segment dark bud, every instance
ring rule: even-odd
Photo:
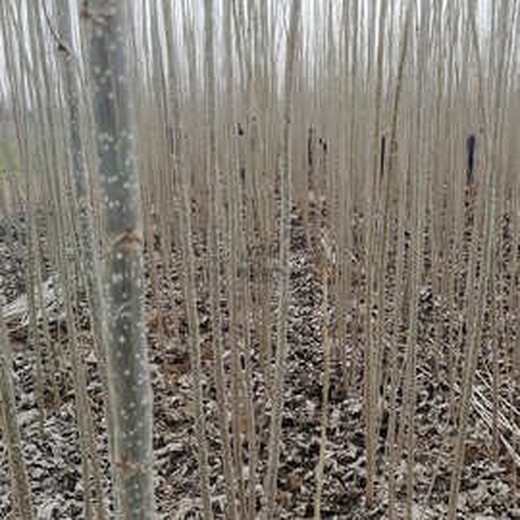
[[[466,184],[469,185],[474,185],[474,170],[475,160],[476,142],[476,138],[474,134],[470,134],[467,139],[466,145],[467,151],[467,161]]]

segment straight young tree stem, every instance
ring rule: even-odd
[[[114,444],[113,464],[115,465],[117,507],[117,518],[155,518],[155,504],[153,488],[152,411],[152,395],[147,350],[144,309],[143,235],[140,208],[140,188],[135,153],[135,134],[130,85],[128,81],[126,3],[122,0],[100,1],[91,1],[82,14],[88,28],[92,81],[92,96],[98,159],[98,171],[102,196],[104,243],[102,272],[108,377]]]

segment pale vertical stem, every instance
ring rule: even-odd
[[[3,298],[0,294],[0,421],[3,426],[4,438],[8,449],[11,474],[14,481],[14,495],[18,514],[24,519],[33,519],[32,501],[30,488],[23,458],[15,407],[15,398],[11,374],[8,340],[2,313]],[[26,203],[30,212],[33,207],[32,200],[33,192],[27,172],[29,167],[27,129],[25,122],[21,116],[23,110],[21,93],[24,75],[27,71],[25,67],[19,67],[15,65],[12,43],[14,39],[8,37],[12,26],[8,26],[7,3],[3,2],[0,7],[3,11],[0,17],[2,30],[1,32],[8,80],[12,95],[13,112],[18,150],[26,174],[23,179],[26,189]],[[41,430],[43,425],[43,409],[39,406],[39,425]],[[32,317],[34,310],[34,298],[32,304],[30,322],[34,324]],[[31,259],[32,252],[29,245],[27,253]],[[33,284],[29,283],[26,291],[32,290]],[[32,324],[30,334],[35,338]],[[30,233],[33,228],[29,222]],[[8,15],[13,16],[12,9]],[[10,19],[14,24],[14,18]]]
[[[256,430],[256,421],[254,403],[252,352],[252,345],[250,329],[251,325],[249,319],[249,310],[252,306],[251,299],[251,293],[249,285],[249,277],[245,277],[243,286],[244,302],[244,346],[242,354],[244,359],[245,368],[244,379],[244,393],[248,449],[249,483],[248,506],[248,517],[252,520],[256,519],[256,489],[258,481],[257,475],[258,455],[258,444]],[[249,272],[245,268],[244,272]]]
[[[167,137],[169,152],[167,156],[168,160],[168,168],[170,192],[173,197],[179,197],[176,187],[176,178],[179,174],[178,169],[178,162],[180,158],[180,144],[182,139],[181,135],[179,102],[180,92],[180,83],[177,76],[179,68],[174,40],[172,13],[172,6],[170,0],[163,0],[164,35],[166,42],[165,56],[164,89],[166,113],[164,118],[168,126],[167,133]],[[179,225],[173,217],[173,212],[169,211],[169,217],[173,222],[171,223],[172,231],[180,237]],[[178,311],[174,306],[173,314],[174,330],[178,334]],[[165,266],[168,269],[169,262]]]
[[[203,408],[203,374],[200,343],[199,320],[196,304],[197,300],[195,269],[196,261],[193,246],[193,239],[189,191],[188,187],[189,181],[183,165],[179,165],[178,190],[181,202],[180,209],[180,230],[182,235],[181,246],[185,269],[184,280],[185,297],[187,304],[187,317],[189,333],[190,355],[191,364],[193,368],[193,388],[195,399],[195,431],[197,442],[197,452],[200,480],[200,487],[204,509],[203,513],[205,520],[211,520],[213,516],[211,506],[208,459],[208,450],[206,432],[206,421]]]
[[[449,217],[448,222],[450,226],[451,242],[449,246],[447,266],[444,273],[448,287],[447,296],[447,306],[449,310],[450,318],[448,325],[447,336],[452,347],[448,349],[448,356],[450,395],[449,399],[450,407],[450,415],[455,402],[454,398],[455,384],[458,356],[455,346],[459,344],[460,327],[456,317],[459,313],[460,302],[457,293],[460,279],[461,261],[464,240],[463,233],[464,226],[463,221],[464,202],[460,195],[462,189],[462,181],[459,176],[447,184],[446,203],[446,213]],[[456,65],[456,51],[455,47],[460,17],[460,9],[449,10],[448,22],[449,34],[447,57],[449,76],[446,95],[448,116],[454,110],[455,100],[460,81],[454,73]],[[447,169],[448,175],[453,175],[457,170],[456,151],[453,143],[457,141],[457,136],[452,124],[446,127],[446,141],[448,148],[448,154]]]
[[[395,517],[395,491],[396,451],[395,447],[396,425],[396,417],[397,413],[396,404],[398,381],[397,359],[398,351],[397,345],[401,320],[400,308],[402,308],[403,294],[404,250],[404,228],[406,201],[406,192],[404,188],[407,184],[406,173],[398,177],[397,164],[397,128],[400,102],[403,88],[404,77],[404,70],[408,49],[408,41],[413,9],[410,1],[406,9],[397,73],[389,143],[389,155],[385,169],[385,173],[388,177],[388,185],[397,177],[397,192],[402,195],[397,197],[398,210],[397,221],[397,241],[395,287],[395,294],[392,313],[392,336],[390,340],[390,402],[388,435],[389,455],[389,504],[388,513],[391,520]]]
[[[70,344],[71,361],[74,384],[74,398],[76,414],[76,423],[79,433],[79,441],[82,454],[82,472],[84,495],[85,518],[94,519],[94,503],[97,503],[96,516],[99,520],[106,518],[101,483],[101,473],[94,442],[94,436],[91,410],[87,390],[85,368],[81,354],[74,314],[74,305],[72,292],[70,288],[72,284],[72,278],[69,272],[70,268],[65,260],[63,275],[63,299],[65,303],[67,328]],[[91,487],[91,475],[93,482],[93,491]]]
[[[518,288],[519,271],[520,263],[517,255],[520,231],[520,214],[519,193],[520,187],[517,183],[513,181],[512,186],[512,201],[511,205],[512,225],[512,233],[513,237],[511,249],[514,253],[511,270],[512,278],[515,282],[510,296],[511,308],[517,308],[519,300],[517,286]],[[511,346],[511,356],[508,362],[509,368],[508,372],[512,382],[510,389],[511,402],[515,403],[514,398],[516,397],[518,404],[518,397],[520,394],[520,349],[518,343],[519,339],[520,320],[518,314],[512,324],[512,330],[509,336],[509,343]],[[510,172],[520,171],[520,136],[517,132],[516,139],[512,136],[510,144],[517,144],[511,149],[516,151],[511,153],[511,158],[508,170]],[[520,116],[520,100],[517,99],[511,121],[517,121]],[[513,484],[518,490],[519,480],[519,467],[514,467],[512,476]],[[520,447],[520,431],[517,429],[513,439],[515,448],[518,454]],[[517,18],[520,27],[520,12]],[[514,415],[514,407],[511,407],[512,413]]]
[[[505,173],[504,166],[506,154],[505,143],[506,112],[508,101],[507,91],[509,79],[507,57],[513,54],[508,44],[513,32],[508,25],[508,21],[514,19],[511,2],[505,1],[497,5],[497,35],[494,39],[494,45],[493,54],[497,56],[498,63],[491,75],[495,80],[494,105],[493,146],[493,178],[495,198],[497,207],[503,209],[494,217],[494,228],[492,232],[495,237],[492,248],[497,251],[498,265],[505,265],[504,245],[502,240],[505,217],[508,206],[505,194]],[[493,438],[492,449],[493,457],[497,462],[499,454],[499,442],[500,372],[499,368],[500,356],[499,347],[502,343],[503,331],[501,325],[503,321],[497,311],[501,310],[496,289],[496,261],[490,263],[489,277],[490,281],[489,287],[491,304],[490,315],[490,329],[492,333],[492,370],[493,376],[492,393],[493,397],[492,416],[492,434]],[[499,275],[504,275],[505,268]]]
[[[323,360],[322,405],[320,423],[320,449],[318,461],[315,471],[316,475],[316,489],[314,499],[314,516],[315,520],[321,520],[321,515],[322,493],[323,489],[325,460],[327,445],[328,412],[329,404],[330,380],[331,342],[329,335],[328,287],[329,281],[329,275],[331,256],[331,247],[325,235],[322,239],[322,246],[323,250],[322,255],[321,269],[322,283],[322,339],[324,351]]]
[[[351,119],[351,126],[348,138],[348,146],[349,152],[347,165],[350,176],[349,180],[352,188],[347,190],[348,212],[346,218],[353,224],[348,228],[350,243],[352,247],[351,251],[347,253],[348,257],[345,268],[346,272],[344,284],[348,288],[349,283],[355,282],[357,253],[354,249],[354,223],[357,207],[355,193],[357,189],[357,177],[358,161],[357,157],[358,137],[360,121],[359,99],[357,89],[358,59],[359,37],[359,2],[349,3],[351,35],[345,45],[350,47],[351,54],[349,76],[347,80],[349,92],[348,97],[348,106]],[[343,376],[343,383],[346,388],[353,379],[353,375],[356,368],[356,360],[352,358],[348,371],[346,367],[347,363],[346,354],[343,354],[344,371]],[[358,341],[357,332],[353,332],[352,341],[354,350]],[[347,305],[345,312],[353,311],[352,305]],[[357,296],[353,294],[352,300]],[[347,318],[342,318],[345,322]],[[340,341],[342,336],[340,331]]]
[[[417,78],[415,87],[416,93],[416,122],[411,126],[413,133],[415,155],[412,151],[411,172],[412,170],[413,199],[412,203],[413,211],[410,278],[411,282],[410,296],[411,300],[408,322],[406,353],[406,363],[404,408],[407,420],[406,448],[407,452],[406,494],[406,519],[411,520],[413,515],[414,467],[415,431],[416,374],[418,343],[418,328],[419,290],[422,277],[423,261],[425,194],[426,178],[428,166],[425,133],[425,117],[423,113],[423,101],[425,97],[425,82],[424,71],[428,60],[427,51],[428,38],[424,35],[418,43],[417,56],[418,65]],[[428,29],[430,20],[430,9],[426,6],[422,6],[419,25],[426,34]]]
[[[388,513],[391,520],[395,518],[396,486],[396,473],[398,458],[400,454],[396,448],[397,424],[397,393],[399,388],[398,347],[402,317],[403,298],[404,294],[405,250],[404,238],[405,228],[405,209],[408,202],[405,187],[408,182],[407,174],[405,171],[399,178],[399,187],[401,195],[398,199],[399,206],[397,222],[397,228],[396,281],[394,305],[392,315],[393,326],[390,341],[389,363],[390,377],[390,393],[388,439],[389,463],[389,500]]]
[[[378,274],[383,274],[384,236],[380,231],[385,225],[382,220],[381,194],[378,189],[380,185],[379,172],[381,114],[382,110],[382,85],[384,52],[383,43],[383,31],[386,12],[386,3],[382,3],[378,19],[378,33],[375,61],[376,69],[373,77],[368,78],[375,81],[374,103],[375,107],[371,139],[372,147],[372,154],[368,154],[367,161],[368,170],[366,192],[367,201],[365,218],[368,226],[367,232],[365,254],[365,261],[367,273],[366,320],[366,346],[364,370],[365,426],[367,467],[366,498],[369,505],[373,503],[375,491],[374,487],[376,468],[376,440],[377,394],[379,354],[377,347],[380,343],[381,329],[379,324],[383,314],[382,293],[384,280]],[[374,26],[372,35],[375,34],[376,14],[375,5],[372,5],[373,11],[371,19]],[[378,315],[375,324],[373,322],[372,310],[376,303]],[[372,59],[368,63],[371,68]]]
[[[444,303],[447,290],[449,277],[443,274],[443,270],[447,269],[448,243],[447,214],[443,206],[446,195],[447,178],[446,165],[443,158],[446,154],[446,141],[441,129],[444,119],[447,94],[446,90],[446,68],[447,58],[444,43],[448,36],[442,14],[442,3],[438,9],[434,9],[432,24],[434,28],[435,56],[438,81],[434,86],[435,109],[434,118],[432,170],[429,193],[430,217],[430,226],[431,262],[430,275],[433,298],[441,298],[439,310],[435,310],[433,339],[435,351],[434,369],[435,385],[439,384],[439,363],[441,359],[444,323],[442,318],[447,309]]]
[[[267,501],[264,512],[265,519],[273,518],[277,487],[281,426],[284,400],[283,393],[287,347],[287,340],[286,336],[288,315],[290,265],[289,261],[290,235],[291,182],[290,141],[294,65],[300,25],[301,0],[294,0],[291,5],[285,65],[283,124],[283,136],[281,162],[281,181],[280,190],[281,202],[280,225],[280,255],[279,264],[281,271],[280,296],[277,319],[277,344],[275,365],[272,412],[269,436],[269,453],[267,469],[265,480],[265,489]]]
[[[194,5],[185,0],[182,4],[182,10],[184,29],[184,43],[188,57],[187,84],[187,98],[184,104],[187,115],[185,119],[189,136],[190,184],[190,193],[199,203],[204,200],[205,187],[206,183],[205,175],[196,175],[195,172],[204,171],[204,153],[201,153],[195,141],[195,134],[201,130],[196,124],[204,117],[200,107],[202,101],[199,88],[201,81],[197,76],[200,57],[196,43],[192,10]],[[205,204],[199,204],[197,208],[197,212],[192,215],[195,230],[204,229],[207,221],[207,209]]]
[[[347,8],[348,3],[344,2],[342,7],[340,37],[340,55],[338,75],[343,79],[338,87],[341,102],[340,117],[341,122],[349,120],[350,124],[339,134],[340,158],[338,172],[338,202],[342,216],[338,224],[337,246],[338,254],[335,295],[338,320],[334,334],[335,349],[342,367],[342,379],[344,390],[347,391],[350,382],[345,345],[347,329],[347,318],[350,308],[352,271],[351,267],[353,255],[352,246],[352,230],[353,226],[351,199],[349,185],[352,179],[352,172],[348,164],[352,156],[351,142],[353,114],[353,108],[350,104],[350,69],[351,65],[350,42],[350,12]]]
[[[519,194],[520,186],[514,172],[520,171],[520,133],[511,131],[520,117],[520,100],[517,96],[510,113],[509,128],[509,147],[510,154],[506,169],[511,177],[511,202],[512,240],[511,249],[513,256],[511,270],[513,285],[510,296],[511,308],[518,308],[518,270],[520,265],[517,253],[518,249],[520,230],[520,217]],[[508,373],[512,382],[509,395],[512,403],[518,403],[518,396],[520,396],[520,349],[518,344],[520,321],[518,314],[512,324],[512,330],[509,335],[510,355],[508,362]],[[512,69],[518,72],[519,58],[520,52],[517,44],[514,48],[512,60]],[[515,489],[519,489],[519,466],[514,466],[512,472],[512,484]],[[520,433],[517,428],[512,443],[518,453],[520,449]],[[514,33],[518,35],[520,31],[520,9],[516,3],[516,27]],[[514,415],[514,408],[512,406],[510,414]]]
[[[229,338],[233,357],[232,362],[233,394],[237,393],[239,384],[243,384],[248,446],[249,487],[247,516],[252,519],[256,514],[256,498],[258,454],[255,416],[251,359],[253,355],[252,348],[250,315],[252,311],[250,280],[250,269],[247,263],[246,238],[243,228],[244,201],[245,197],[243,184],[240,183],[240,165],[237,159],[237,131],[235,117],[235,91],[233,83],[234,68],[232,36],[239,28],[232,25],[232,5],[230,1],[226,5],[224,28],[225,62],[224,67],[225,75],[224,98],[227,120],[226,135],[229,141],[228,148],[227,176],[228,214],[228,231],[227,242],[229,250],[229,293],[228,291],[230,330]],[[240,421],[236,421],[233,426],[234,432],[233,442],[236,455],[236,476],[239,480],[240,493],[244,493],[242,465],[240,454]],[[245,367],[244,374],[241,373],[239,359],[240,352],[238,347],[240,339],[239,332],[242,324],[244,346],[242,351]],[[239,419],[240,403],[233,400],[233,417]]]
[[[29,520],[33,519],[32,497],[25,464],[21,442],[21,438],[16,415],[16,403],[11,372],[11,362],[7,334],[2,312],[3,298],[0,293],[0,423],[2,427],[4,441],[7,447],[10,471],[13,485],[13,493],[16,512],[22,520]]]
[[[453,470],[450,485],[448,516],[450,520],[455,519],[462,472],[464,461],[464,448],[466,432],[470,409],[470,403],[482,335],[482,327],[484,320],[486,296],[489,287],[493,248],[493,224],[495,212],[495,183],[493,179],[493,173],[496,160],[495,156],[491,155],[491,151],[496,149],[496,126],[491,130],[492,148],[487,140],[484,141],[483,161],[485,172],[484,194],[482,199],[483,205],[483,216],[482,229],[483,233],[482,258],[479,277],[475,296],[472,300],[469,337],[463,376],[463,382],[458,421],[458,434],[455,441]],[[488,121],[486,107],[483,71],[476,22],[475,3],[469,3],[469,22],[472,41],[477,63],[479,108],[479,122],[482,128],[487,128]],[[496,90],[492,113],[497,114],[500,100],[498,87]],[[500,53],[498,68],[498,84],[500,87],[500,76],[504,59],[503,53]]]
[[[178,230],[173,226],[172,212],[170,209],[171,201],[174,196],[172,188],[172,173],[171,140],[173,136],[169,126],[171,117],[170,98],[170,88],[167,76],[167,60],[169,55],[168,44],[165,49],[160,36],[165,37],[164,23],[168,23],[163,10],[163,2],[153,2],[151,8],[151,33],[153,49],[152,54],[157,57],[157,77],[154,82],[158,125],[158,137],[159,153],[155,154],[157,162],[159,185],[157,196],[157,215],[163,266],[161,282],[163,293],[171,294],[172,286],[170,279],[170,271],[172,263],[173,249],[173,232]],[[173,327],[173,342],[178,342],[178,314],[176,305],[172,305],[171,312]],[[157,298],[157,311],[159,315],[159,336],[164,343],[166,337],[163,322],[163,311],[158,307],[161,299]],[[154,150],[153,145],[149,149]]]
[[[58,143],[59,127],[57,119],[57,105],[52,84],[51,69],[52,63],[45,51],[46,45],[43,29],[43,16],[37,4],[31,4],[28,13],[29,26],[31,34],[31,52],[35,62],[35,70],[39,83],[38,88],[35,88],[35,96],[38,101],[38,121],[41,126],[41,136],[37,141],[43,164],[44,184],[48,191],[49,201],[53,210],[48,213],[47,232],[50,237],[49,243],[51,254],[59,276],[64,268],[64,252],[63,243],[66,230],[66,225],[69,214],[69,209],[66,203],[65,187],[59,166],[59,147]]]
[[[23,172],[23,178],[26,196],[26,208],[28,227],[28,232],[25,262],[26,260],[25,280],[29,311],[29,337],[34,349],[36,364],[34,377],[36,401],[38,409],[39,428],[42,438],[45,418],[44,401],[44,368],[41,347],[39,343],[38,324],[35,291],[40,267],[36,257],[37,247],[37,238],[35,214],[35,196],[34,185],[29,172],[33,170],[34,160],[32,154],[34,153],[33,142],[28,136],[28,129],[26,121],[22,114],[25,108],[24,101],[29,98],[36,108],[42,106],[34,99],[34,90],[26,86],[27,78],[35,72],[29,63],[25,49],[20,49],[18,53],[19,62],[15,63],[11,56],[16,55],[10,43],[13,39],[8,37],[9,33],[13,37],[15,32],[19,30],[20,20],[16,20],[12,5],[5,2],[1,4],[4,9],[3,16],[0,16],[3,24],[1,33],[3,37],[8,75],[13,91],[16,95],[15,105],[19,105],[17,98],[23,100],[14,112],[17,137]],[[7,22],[9,16],[11,24]]]
[[[153,458],[152,435],[153,429],[152,396],[145,329],[144,302],[144,276],[142,246],[143,239],[139,182],[135,154],[134,117],[130,90],[126,44],[127,32],[127,15],[124,0],[101,1],[95,0],[84,10],[83,17],[89,29],[93,104],[98,160],[98,171],[103,199],[105,246],[103,261],[103,298],[106,302],[105,313],[109,400],[111,409],[114,444],[114,458],[118,503],[117,515],[126,518],[155,518],[155,503],[153,485]]]
[[[140,167],[142,172],[141,179],[143,208],[154,208],[143,212],[144,229],[147,254],[147,270],[151,283],[151,292],[150,305],[156,318],[156,337],[160,352],[163,358],[166,354],[166,339],[161,299],[161,295],[167,293],[167,283],[165,278],[161,276],[157,259],[157,252],[161,255],[162,266],[168,268],[170,253],[165,246],[170,241],[165,238],[168,234],[162,226],[169,213],[163,202],[168,193],[161,166],[161,153],[164,149],[163,137],[166,131],[166,124],[163,117],[165,107],[161,106],[164,96],[160,91],[161,79],[164,75],[162,71],[162,51],[158,44],[159,29],[156,13],[158,2],[141,2],[141,21],[136,15],[133,20],[141,22],[141,41],[135,41],[137,55],[143,56],[144,82],[144,94],[138,96],[138,127],[141,133],[139,155],[141,159]],[[156,249],[155,236],[159,237],[161,245]],[[139,81],[134,82],[139,86]]]
[[[85,517],[102,519],[106,518],[101,478],[101,470],[94,437],[94,431],[91,408],[87,388],[87,378],[82,354],[83,350],[79,340],[74,309],[78,309],[78,302],[76,290],[74,267],[79,267],[85,277],[83,266],[77,266],[77,256],[70,258],[64,254],[60,262],[62,283],[60,291],[65,310],[65,318],[67,333],[67,342],[70,348],[70,352],[74,390],[75,414],[76,423],[79,434],[79,443],[82,455],[81,459],[84,496]],[[69,224],[70,228],[74,228],[74,233],[68,232],[62,233],[57,245],[65,251],[74,251],[80,248],[80,238],[76,232],[77,222]],[[56,171],[61,171],[62,164],[55,164]],[[102,373],[102,378],[106,388],[106,374]],[[59,113],[66,113],[61,103]],[[100,358],[99,363],[100,367],[106,366]],[[68,193],[69,200],[73,197]],[[66,159],[60,155],[60,159]],[[105,404],[105,413],[107,409]]]
[[[175,191],[179,199],[179,224],[181,253],[185,270],[184,275],[184,288],[189,336],[190,360],[192,371],[192,383],[195,405],[195,432],[197,443],[197,452],[200,491],[202,498],[204,519],[209,520],[213,518],[211,503],[208,456],[208,441],[206,435],[206,420],[203,407],[203,380],[204,376],[201,355],[201,343],[197,305],[196,274],[196,260],[194,250],[193,222],[191,206],[191,180],[190,173],[181,159],[186,153],[181,135],[177,131],[174,142],[174,153],[175,169],[173,182]],[[179,67],[175,67],[174,50],[172,46],[168,54],[171,78],[173,82],[171,105],[173,121],[181,129],[183,123],[180,119],[180,106],[174,95],[180,91],[180,85],[176,79]],[[187,41],[188,55],[193,61],[195,51],[190,47],[191,41]],[[169,22],[166,33],[169,42],[173,36]],[[187,13],[183,4],[184,23],[186,24]],[[188,70],[192,74],[192,66]]]
[[[219,410],[219,425],[220,429],[227,501],[227,513],[230,519],[238,518],[235,500],[235,473],[231,454],[227,415],[229,409],[227,400],[223,358],[224,348],[222,333],[222,315],[220,305],[220,266],[219,255],[221,226],[222,222],[220,208],[222,199],[220,174],[217,168],[216,130],[215,123],[215,75],[214,52],[214,34],[213,19],[215,15],[213,0],[205,0],[204,9],[205,37],[205,79],[207,83],[205,105],[206,159],[206,178],[208,194],[208,244],[212,334],[215,350],[214,370],[217,399]],[[232,344],[234,366],[233,385],[238,384],[238,360],[237,345]],[[245,499],[242,489],[239,498],[241,511],[241,515],[245,515]],[[238,444],[240,435],[235,427],[234,439]],[[236,391],[233,396],[234,404],[238,404],[238,396]],[[235,463],[241,466],[241,458],[236,457]],[[238,419],[235,412],[233,418]]]
[[[104,388],[104,406],[108,427],[109,451],[111,459],[113,455],[113,429],[111,425],[112,418],[110,411],[107,375],[107,353],[101,317],[103,313],[101,290],[101,280],[97,275],[100,271],[99,245],[95,228],[94,215],[87,172],[84,140],[81,127],[85,120],[82,116],[81,108],[82,104],[79,71],[80,62],[74,59],[75,55],[73,44],[72,27],[75,21],[68,1],[56,0],[56,5],[61,42],[58,48],[61,58],[59,62],[64,90],[64,99],[67,111],[68,122],[66,129],[68,152],[74,195],[73,205],[79,222],[77,247],[79,248],[79,256],[86,282],[86,290],[92,326],[92,336],[99,363],[100,373]],[[103,518],[103,504],[101,498],[98,502],[98,517]],[[101,497],[101,489],[97,481],[97,496]],[[84,88],[87,93],[88,84]]]

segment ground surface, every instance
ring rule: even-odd
[[[316,466],[319,450],[323,358],[321,294],[320,279],[305,245],[300,220],[294,217],[291,252],[291,293],[288,355],[278,500],[280,517],[289,519],[312,518]],[[182,311],[176,321],[171,318],[171,307],[182,308],[183,296],[174,273],[167,294],[160,294],[166,343],[159,346],[156,313],[149,311],[151,358],[155,399],[155,445],[157,480],[157,498],[162,518],[200,518],[191,375],[186,346],[186,322]],[[48,408],[44,423],[44,438],[39,434],[33,375],[34,351],[20,333],[13,341],[13,371],[24,456],[26,461],[38,520],[83,518],[82,504],[83,490],[73,394],[69,379],[62,378],[62,404],[58,409]],[[385,518],[388,498],[387,471],[383,462],[387,424],[384,413],[381,420],[376,507],[366,508],[364,496],[365,479],[364,430],[362,403],[362,373],[354,373],[348,393],[341,391],[339,364],[333,362],[322,518],[337,519]],[[448,444],[456,432],[449,415],[449,386],[431,375],[428,348],[424,345],[417,375],[414,518],[435,519],[445,516],[451,471]],[[466,462],[461,485],[459,518],[494,519],[520,518],[520,496],[511,481],[510,459],[502,448],[497,464],[490,460],[491,431],[483,413],[477,413],[478,402],[474,401],[466,447]],[[222,517],[223,484],[216,420],[217,407],[211,374],[211,342],[207,300],[202,296],[199,302],[206,380],[206,408],[209,426],[211,478],[216,516]],[[18,218],[12,243],[6,248],[5,230],[8,222],[3,222],[0,244],[4,261],[0,263],[1,282],[7,301],[13,301],[24,289],[22,266],[24,221]],[[97,361],[84,330],[82,338],[88,376],[88,385],[97,432],[98,448],[107,487],[106,440],[100,384],[97,374]],[[0,519],[12,518],[6,447],[0,441]],[[426,288],[422,298],[421,319],[426,330],[435,301]],[[255,362],[255,391],[259,401],[266,402],[262,377]],[[53,328],[53,340],[66,353],[66,330]],[[401,518],[405,487],[403,478],[397,477],[399,508]],[[258,420],[259,438],[264,442],[266,435],[266,423]],[[260,476],[264,474],[265,454],[261,444]],[[448,371],[441,361],[436,368],[441,375]],[[477,379],[478,388],[485,390],[485,384]],[[173,326],[181,332],[174,339]]]

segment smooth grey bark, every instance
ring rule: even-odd
[[[102,279],[105,314],[109,401],[112,421],[114,446],[113,461],[116,478],[117,518],[155,518],[155,504],[153,488],[152,396],[145,330],[144,299],[143,235],[140,208],[140,190],[135,151],[131,90],[128,80],[128,69],[126,45],[127,29],[126,1],[120,0],[105,1],[92,1],[82,12],[89,32],[93,107],[98,159],[98,172],[101,189],[103,218],[104,246],[102,257]]]
[[[92,209],[89,193],[89,183],[85,163],[84,145],[81,133],[81,116],[80,109],[81,105],[79,79],[75,67],[79,67],[79,63],[74,63],[72,40],[72,18],[70,10],[70,3],[65,0],[56,0],[60,41],[58,49],[61,53],[60,61],[68,120],[68,133],[71,174],[76,200],[76,208],[79,218],[79,243],[81,260],[86,272],[88,296],[91,308],[96,348],[103,348],[101,340],[100,310],[101,305],[100,290],[95,278],[96,264],[99,254]],[[105,352],[101,352],[103,359]]]

